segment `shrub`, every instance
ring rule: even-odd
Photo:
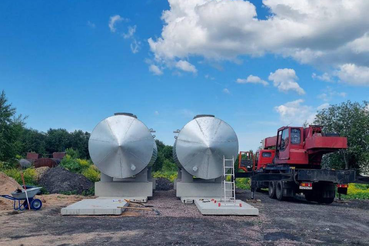
[[[23,173],[26,185],[27,184],[36,184],[36,180],[37,176],[36,170],[33,168],[27,168]]]
[[[78,150],[75,150],[71,148],[67,148],[65,152],[66,152],[66,155],[68,155],[72,157],[74,159],[75,159],[80,157]]]
[[[243,189],[245,189],[250,190],[251,188],[251,180],[248,178],[237,178],[236,181],[236,188]]]
[[[27,168],[23,173],[24,179],[26,184],[29,185],[35,185],[36,183],[36,170],[33,168]],[[22,176],[21,178],[21,173],[18,169],[12,168],[14,169],[10,169],[4,170],[4,173],[8,176],[14,179],[21,185],[23,185]]]
[[[178,167],[177,165],[169,160],[165,159],[167,160],[164,160],[162,170],[164,172],[173,172],[177,171]]]
[[[100,173],[96,167],[95,165],[92,165],[90,166],[86,169],[82,171],[82,175],[89,179],[90,181],[95,182],[99,181],[100,179]]]
[[[78,164],[80,165],[81,169],[89,168],[91,164],[88,160],[82,159],[77,159]]]
[[[172,171],[171,173],[170,171],[165,172],[159,171],[155,171],[157,172],[153,172],[152,175],[155,178],[165,178],[171,181],[172,183],[177,178],[177,174],[179,173],[175,172]]]
[[[76,173],[81,173],[82,169],[82,167],[78,161],[68,154],[66,154],[66,155],[62,160],[60,164],[60,166],[61,166],[70,171]]]
[[[16,169],[19,166],[18,161],[7,161],[5,162],[0,162],[0,170],[12,169]]]

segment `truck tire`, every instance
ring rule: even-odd
[[[276,192],[275,192],[277,200],[282,201],[284,199],[283,192],[283,181],[279,181],[277,182],[276,183]]]
[[[316,199],[313,193],[309,192],[310,193],[305,193],[305,199],[310,202],[316,201]]]
[[[269,197],[273,199],[277,198],[276,197],[276,182],[272,181],[270,183],[269,181],[268,191]]]
[[[320,190],[316,190],[316,201],[321,204],[330,204],[334,201],[335,197],[335,186],[333,183],[321,182],[319,182],[317,188]]]
[[[326,204],[330,204],[334,202],[334,197],[329,197],[331,198],[320,198],[318,199],[318,203]]]

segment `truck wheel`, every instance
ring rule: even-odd
[[[278,181],[276,184],[276,198],[281,201],[284,199],[283,194],[283,181]]]
[[[310,202],[315,201],[316,201],[316,200],[313,193],[305,193],[305,199]]]
[[[334,202],[334,197],[330,197],[332,198],[320,198],[318,202],[321,203],[326,204],[330,204]]]
[[[276,185],[274,184],[277,184],[273,181],[271,181],[270,183],[269,181],[268,191],[269,197],[273,199],[276,198]]]

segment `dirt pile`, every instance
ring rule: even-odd
[[[80,174],[73,173],[61,167],[57,167],[47,170],[44,174],[39,181],[39,185],[43,187],[50,193],[66,193],[70,192],[76,194],[81,194],[85,191],[89,190],[93,187],[93,183],[84,176]]]
[[[5,174],[1,172],[0,173],[0,194],[3,195],[10,195],[10,193],[21,187],[14,179],[9,177]],[[6,198],[0,198],[0,210],[8,210],[13,208],[13,201],[5,199]]]
[[[156,183],[156,190],[170,190],[174,188],[174,184],[169,180],[165,178],[157,178]]]
[[[40,167],[35,169],[36,173],[36,180],[39,181],[42,177],[47,171],[47,170],[51,168],[48,167]]]

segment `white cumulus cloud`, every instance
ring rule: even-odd
[[[267,86],[269,83],[261,79],[260,77],[252,75],[250,75],[245,79],[238,78],[236,81],[236,82],[241,84],[250,83],[257,84],[261,84],[265,86]]]
[[[327,82],[332,82],[332,80],[331,76],[327,73],[323,73],[322,75],[317,75],[315,72],[314,74],[313,72],[312,77],[315,80],[316,79]]]
[[[319,93],[318,98],[322,99],[322,100],[327,102],[338,97],[346,97],[347,94],[344,92],[338,92],[331,88],[332,87],[328,87],[322,91],[324,92],[320,94]]]
[[[124,39],[127,39],[133,37],[134,33],[135,34],[137,26],[135,24],[134,26],[130,26],[128,27],[128,31],[127,33],[123,33],[122,35]]]
[[[155,64],[151,64],[149,67],[149,71],[153,73],[155,75],[162,75],[163,73],[161,69],[157,66]]]
[[[303,105],[304,101],[303,99],[299,99],[299,100],[292,101],[275,107],[275,111],[279,113],[280,117],[280,120],[284,123],[288,125],[294,125],[298,126],[302,125],[306,122],[310,124],[314,122],[317,110],[320,110],[329,106],[329,104],[327,103],[321,105],[316,108],[307,105]]]
[[[188,62],[184,60],[182,60],[178,61],[175,65],[175,67],[181,70],[186,72],[197,73],[197,70],[195,66]]]
[[[228,88],[224,88],[223,91],[223,93],[227,94],[231,94],[230,90]]]
[[[165,63],[184,59],[188,59],[192,56],[203,57],[208,60],[225,60],[238,61],[243,55],[254,57],[270,53],[285,57],[291,57],[301,63],[314,65],[326,70],[339,68],[345,64],[354,64],[369,69],[369,62],[367,58],[369,54],[369,20],[368,16],[369,6],[369,1],[363,0],[262,0],[262,7],[266,8],[270,14],[266,19],[258,18],[255,5],[248,0],[169,0],[170,10],[163,11],[162,18],[164,24],[160,37],[147,39],[151,50],[154,54],[156,59]]]
[[[286,92],[291,90],[296,92],[301,95],[305,94],[305,92],[299,85],[296,81],[298,78],[294,70],[292,69],[284,68],[286,69],[279,69],[269,75],[268,79],[272,81],[273,81],[273,85],[278,88],[279,91]]]
[[[123,18],[119,15],[113,15],[115,16],[111,16],[109,21],[109,25],[108,25],[111,32],[116,32],[116,26],[115,28],[116,23],[120,22],[124,20],[124,18]]]
[[[358,66],[354,64],[345,64],[341,66],[337,72],[337,77],[338,75],[339,79],[349,84],[361,86],[369,86],[369,67],[363,66]]]
[[[329,103],[325,103],[317,107],[317,110],[321,110],[325,109],[329,107]]]

